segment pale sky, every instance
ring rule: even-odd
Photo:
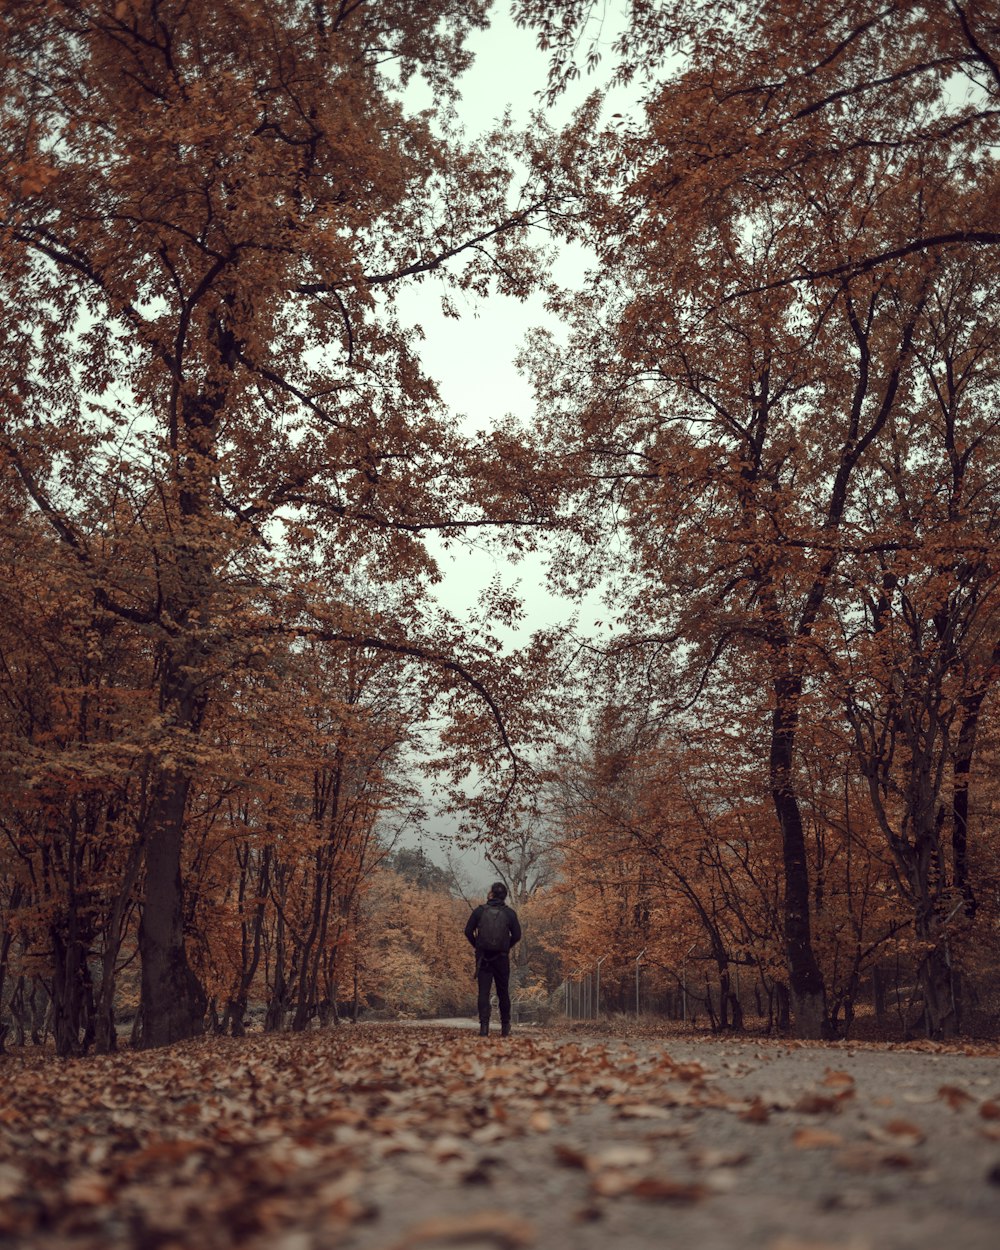
[[[543,325],[558,336],[561,328],[546,311],[540,293],[521,301],[494,292],[485,300],[459,293],[451,297],[462,315],[459,320],[445,318],[440,311],[441,286],[432,281],[412,285],[398,296],[398,305],[406,320],[422,325],[425,335],[421,353],[426,372],[437,381],[443,401],[469,431],[484,429],[509,412],[525,423],[531,422],[534,403],[530,380],[520,374],[512,363],[532,328]],[[546,86],[548,58],[536,48],[534,32],[518,29],[510,19],[507,0],[498,0],[489,30],[475,33],[469,44],[476,60],[458,84],[462,95],[457,112],[470,137],[484,133],[510,108],[514,126],[529,124],[531,113],[539,107],[538,93]],[[486,553],[471,554],[454,547],[440,556],[444,581],[438,592],[442,603],[457,614],[474,607],[478,595],[498,572],[506,586],[517,582],[527,610],[525,623],[509,641],[523,644],[533,630],[567,620],[574,609],[550,595],[543,586],[544,566],[541,557],[529,557],[516,565]],[[587,257],[581,248],[564,248],[555,264],[555,274],[567,287],[583,283]],[[572,112],[600,83],[583,74],[549,114],[554,123],[566,122]],[[417,88],[412,97],[417,108],[430,102]],[[623,108],[619,97],[612,108]]]
[[[531,327],[544,325],[558,334],[539,294],[523,302],[494,292],[485,300],[461,293],[452,297],[461,314],[460,320],[445,318],[440,311],[441,286],[427,281],[400,294],[398,302],[405,319],[420,324],[426,335],[421,354],[426,372],[437,381],[443,401],[469,430],[486,429],[496,419],[512,412],[520,421],[531,422],[534,403],[530,381],[518,373],[513,362]],[[536,49],[534,33],[517,29],[510,20],[505,0],[499,0],[490,29],[475,34],[470,44],[477,58],[459,85],[462,95],[457,112],[470,137],[482,134],[510,107],[514,125],[526,125],[546,82],[547,56]],[[569,619],[574,606],[557,600],[543,588],[544,566],[540,557],[530,557],[516,566],[491,553],[470,554],[454,547],[440,556],[444,581],[438,592],[442,603],[459,616],[475,606],[478,595],[498,572],[506,586],[519,581],[528,614],[522,629],[508,640],[523,645],[533,630]],[[496,874],[476,852],[455,853],[455,859],[474,886],[484,890]],[[583,281],[585,257],[565,251],[557,263],[559,279],[569,285]],[[554,121],[565,120],[573,109],[597,84],[585,78],[555,112]],[[425,843],[427,853],[441,863],[444,851],[432,840]],[[448,822],[431,819],[431,832],[446,833]]]

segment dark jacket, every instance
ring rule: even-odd
[[[519,941],[522,935],[517,913],[499,899],[491,898],[484,904],[479,906],[472,912],[465,928],[465,935],[471,944],[477,948],[477,956],[479,952],[477,942],[479,922],[485,907],[501,907],[507,915],[511,948]]]

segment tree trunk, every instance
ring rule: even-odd
[[[876,963],[872,970],[872,981],[873,1003],[876,1020],[880,1025],[884,1022],[887,1012],[886,989],[886,976],[880,963]]]
[[[95,1050],[102,1054],[111,1053],[117,1049],[117,1036],[114,1017],[114,1008],[116,985],[116,965],[121,946],[125,916],[133,899],[133,893],[143,859],[141,839],[137,839],[130,850],[125,872],[106,924],[105,947],[102,959],[101,983],[95,1006]]]
[[[246,897],[246,873],[244,872],[240,887],[240,907],[243,918],[241,924],[241,970],[239,983],[227,1006],[227,1013],[231,1022],[232,1037],[242,1037],[246,1034],[245,1019],[250,991],[260,962],[267,895],[270,889],[270,871],[271,847],[266,845],[263,849],[256,888],[256,900],[251,920],[252,936],[248,936],[248,924],[245,913]],[[248,847],[247,854],[247,868],[250,854]]]
[[[76,933],[76,925],[71,917],[68,926],[68,932],[64,933],[57,927],[52,930],[52,950],[54,966],[52,985],[52,1006],[53,1030],[56,1052],[60,1057],[76,1056],[85,1052],[86,1042],[80,1032],[91,1024],[93,1013],[87,1001],[89,987],[87,982],[84,946]]]
[[[965,912],[970,919],[975,916],[976,900],[969,877],[968,864],[969,796],[972,763],[976,744],[980,710],[987,690],[984,685],[963,701],[961,721],[953,758],[952,835],[952,869],[954,886],[961,892],[965,902]]]
[[[918,981],[923,996],[926,1033],[932,1040],[943,1040],[958,1035],[960,1024],[957,999],[954,991],[953,976],[947,949],[947,936],[941,932],[935,917],[925,912],[917,921],[917,936],[930,945],[918,969]]]
[[[188,963],[184,943],[183,920],[182,854],[184,815],[190,779],[181,773],[163,772],[152,804],[145,853],[146,872],[145,895],[139,934],[141,961],[140,1046],[150,1048],[198,1036],[203,1030],[207,995]]]
[[[793,761],[797,716],[798,683],[793,678],[781,677],[775,681],[775,709],[772,722],[770,765],[771,793],[781,832],[784,870],[784,933],[794,1036],[805,1039],[820,1039],[828,1032],[824,981],[811,944],[809,877],[802,817],[793,785]]]
[[[285,963],[286,954],[283,916],[279,908],[276,925],[274,955],[275,964],[273,982],[267,1005],[265,1017],[265,1031],[269,1033],[279,1031],[284,1027],[287,1004],[287,985]]]
[[[21,903],[24,891],[20,882],[14,882],[9,903],[9,911],[7,923],[0,938],[0,1005],[2,1005],[9,966],[9,954],[13,941],[14,934],[11,924],[11,919]],[[0,1039],[0,1054],[3,1053],[3,1040],[7,1034],[5,1025],[3,1035]]]
[[[784,1034],[790,1030],[790,997],[788,989],[782,982],[776,982],[775,987],[775,994],[777,1009],[777,1029]]]
[[[159,696],[165,723],[182,737],[181,754],[200,732],[209,697],[209,662],[214,645],[213,627],[218,581],[213,536],[219,532],[218,517],[212,514],[213,476],[217,470],[215,443],[219,417],[224,408],[233,361],[233,343],[219,326],[210,335],[219,354],[213,383],[187,396],[179,392],[179,409],[172,414],[171,444],[178,515],[178,537],[173,548],[174,563],[163,568],[160,578],[164,614],[172,623],[161,662]],[[184,888],[182,869],[185,812],[194,764],[172,765],[159,763],[145,829],[145,898],[139,934],[141,966],[140,1045],[149,1048],[201,1035],[207,1002],[205,992],[189,965],[184,942]]]
[[[322,941],[323,919],[323,896],[331,859],[326,845],[318,847],[314,859],[315,873],[310,927],[301,945],[296,1007],[291,1026],[292,1031],[299,1032],[305,1029],[315,1013],[317,996],[317,961],[313,954],[318,955],[318,944]]]

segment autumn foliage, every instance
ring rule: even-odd
[[[613,114],[596,91],[567,122],[466,138],[451,113],[469,33],[487,22],[485,2],[58,0],[5,6],[0,23],[0,986],[16,1035],[51,1030],[60,1054],[114,1049],[123,1020],[143,1048],[220,1030],[303,1028],[350,1010],[466,1010],[465,904],[391,869],[388,849],[419,826],[431,778],[464,810],[463,836],[482,843],[526,910],[519,982],[539,1000],[601,963],[607,1004],[626,1008],[640,959],[665,1008],[687,1017],[695,999],[714,1028],[743,1028],[747,1016],[815,1039],[851,1027],[866,995],[881,1020],[891,987],[902,1031],[942,1037],[995,1022],[1000,849],[995,830],[1000,654],[1000,367],[997,133],[1000,63],[995,3],[630,3],[606,72],[636,107]],[[533,333],[520,362],[535,381],[536,409],[472,437],[443,405],[396,299],[405,285],[433,278],[473,299],[543,289],[565,335]],[[580,602],[580,625],[505,655],[498,631],[521,620],[517,598],[496,582],[468,621],[441,607],[431,535],[524,548],[545,543],[551,589]],[[590,0],[519,0],[513,9],[551,55],[550,104],[576,77],[594,24]],[[592,263],[579,288],[560,290],[540,263],[542,236],[581,244]],[[411,109],[405,89],[420,79],[435,107]]]
[[[616,828],[634,863],[633,892],[652,872],[680,931],[698,916],[707,958],[718,959],[724,1002],[733,964],[776,968],[800,1036],[821,1036],[836,1027],[849,982],[894,934],[904,933],[916,983],[910,1010],[934,1036],[955,1031],[962,1011],[958,951],[997,945],[991,905],[997,851],[988,819],[991,779],[987,757],[997,669],[997,190],[994,153],[998,72],[995,5],[653,5],[637,0],[615,50],[618,81],[638,84],[642,112],[599,125],[598,101],[592,99],[550,149],[580,207],[573,226],[597,256],[585,292],[553,295],[572,330],[568,348],[543,339],[524,355],[536,378],[545,450],[566,466],[567,499],[577,524],[561,550],[557,574],[580,593],[602,582],[619,635],[596,654],[610,713],[626,725],[609,755],[607,719],[594,718],[595,751],[578,786],[597,841]],[[553,91],[572,73],[569,48],[586,40],[591,4],[525,4],[520,15],[538,23],[553,57]],[[650,927],[665,940],[666,916]]]

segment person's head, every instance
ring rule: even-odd
[[[504,902],[508,892],[506,886],[501,882],[496,882],[491,885],[488,898],[494,898]]]

